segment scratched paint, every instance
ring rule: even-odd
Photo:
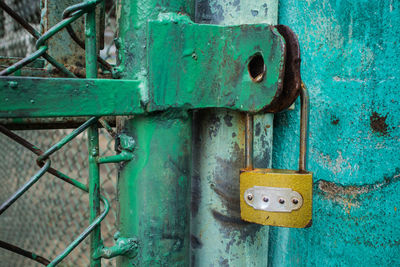
[[[244,167],[245,161],[244,155],[245,151],[244,143],[245,139],[245,114],[221,109],[199,110],[194,117],[193,139],[194,143],[192,190],[191,245],[191,266],[266,266],[268,258],[268,227],[244,222],[240,217],[239,169]],[[227,25],[242,23],[267,23],[276,24],[277,1],[241,1],[214,0],[210,1],[196,1],[196,22]],[[254,122],[254,166],[261,168],[271,166],[273,119],[273,114],[255,115]],[[251,14],[250,9],[259,10],[263,6],[269,10],[268,17],[255,17]],[[245,86],[242,90],[250,89]]]
[[[271,266],[364,266],[399,266],[400,237],[399,214],[400,203],[398,198],[400,173],[400,115],[400,70],[399,65],[400,1],[301,1],[290,0],[279,2],[279,22],[290,26],[298,35],[302,52],[302,77],[311,94],[309,168],[314,173],[314,197],[313,226],[308,229],[280,229],[271,227],[269,261]],[[293,168],[297,167],[299,104],[295,110],[282,113],[275,116],[273,166],[277,168]]]

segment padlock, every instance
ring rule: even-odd
[[[307,90],[302,82],[300,90],[301,106],[300,137],[300,147],[299,170],[259,169],[253,169],[252,162],[252,120],[246,120],[246,168],[240,170],[240,198],[241,218],[246,221],[264,225],[300,228],[310,227],[312,222],[312,172],[306,171],[308,128],[309,106],[309,99]]]

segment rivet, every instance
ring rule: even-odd
[[[292,203],[296,205],[296,203],[297,205],[299,201],[297,201],[299,200],[294,198],[292,201]]]
[[[253,200],[253,195],[252,194],[248,194],[247,197],[248,200],[251,201]]]
[[[18,83],[14,81],[11,81],[7,84],[9,84],[10,88],[15,89],[17,88],[18,84]]]
[[[280,198],[279,201],[280,204],[284,204],[285,202],[286,201],[282,198]]]
[[[267,202],[266,203],[269,201],[269,198],[267,197],[263,197],[263,202]]]

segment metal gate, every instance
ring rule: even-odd
[[[399,264],[398,188],[399,90],[398,67],[399,1],[279,1],[279,22],[292,26],[298,34],[303,55],[303,78],[311,90],[311,168],[314,172],[314,225],[306,230],[268,227],[244,222],[240,216],[238,170],[243,167],[249,141],[244,136],[254,118],[254,165],[261,168],[296,166],[298,104],[293,111],[274,115],[270,113],[287,108],[298,94],[284,91],[283,72],[297,62],[287,63],[287,52],[293,49],[273,25],[278,24],[278,1],[172,0],[119,0],[113,5],[106,1],[66,1],[44,0],[29,10],[18,1],[1,1],[0,26],[0,52],[8,58],[1,59],[0,87],[0,113],[2,156],[0,224],[0,246],[18,254],[0,250],[4,265],[58,264],[66,266],[106,264],[124,266],[351,266],[364,264],[394,266]],[[102,49],[103,38],[113,39],[113,34],[103,34],[110,9],[115,11],[116,44]],[[116,52],[116,60],[107,62],[105,52]],[[6,38],[12,33],[21,37],[19,42]],[[33,16],[32,10],[40,11],[40,20]],[[34,39],[21,35],[25,29]],[[11,25],[10,15],[20,23]],[[33,259],[26,262],[21,255]]]
[[[9,172],[21,176],[24,172],[17,167],[20,162],[30,178],[21,183],[4,186],[7,190],[0,212],[9,221],[16,222],[10,211],[16,212],[27,207],[22,199],[29,202],[29,212],[22,212],[24,217],[33,212],[39,228],[54,229],[58,234],[46,239],[50,232],[43,232],[35,246],[35,252],[23,249],[36,239],[25,233],[19,233],[25,240],[12,244],[2,241],[2,247],[40,263],[54,266],[73,253],[80,254],[65,262],[66,266],[70,264],[99,266],[102,259],[119,256],[119,264],[158,265],[173,264],[178,266],[208,258],[197,257],[205,253],[199,244],[211,237],[190,235],[190,179],[192,172],[199,172],[202,164],[199,157],[191,158],[192,121],[198,128],[196,134],[205,131],[205,135],[193,138],[218,138],[221,118],[228,127],[244,125],[244,112],[255,113],[283,109],[292,103],[297,94],[282,103],[281,94],[286,49],[284,39],[276,29],[266,24],[231,26],[215,26],[193,23],[195,3],[191,1],[149,1],[138,4],[133,1],[120,1],[116,7],[119,31],[115,46],[119,50],[118,65],[112,65],[99,56],[103,38],[106,3],[100,0],[82,2],[45,0],[41,2],[41,31],[34,28],[4,1],[0,2],[3,10],[20,24],[37,40],[33,51],[23,59],[6,59],[7,66],[0,71],[1,76],[15,75],[0,79],[2,106],[1,112],[2,121],[1,132],[15,142],[2,141],[11,147],[8,152],[16,151],[16,162],[7,164]],[[211,212],[203,210],[202,198],[198,194],[192,202],[200,214],[192,214],[192,223],[211,216],[235,228],[230,234],[243,238],[260,230],[256,225],[237,226],[216,207]],[[114,202],[114,212],[119,209],[118,231],[110,245],[110,229],[101,235],[100,226],[115,225],[115,216],[107,224],[102,223],[110,208],[110,197],[115,199],[115,176],[100,181],[100,173],[113,173],[115,169],[104,167],[110,163],[119,163],[118,206]],[[240,165],[244,134],[235,130],[231,135],[240,154],[223,153],[219,157]],[[241,258],[242,251],[240,241],[234,246],[220,229],[221,244],[232,247],[238,261],[251,262],[257,259]],[[35,155],[36,165],[21,163],[20,150],[13,148],[20,144]],[[236,192],[237,186],[221,188],[221,181],[215,180],[214,194],[229,198],[229,194]],[[261,155],[260,165],[267,165],[268,149],[263,145],[262,151],[255,150],[255,160]],[[271,115],[261,115],[255,118],[256,123],[271,125]],[[74,130],[37,130],[33,132],[10,131],[21,129],[45,129],[49,128],[74,128]],[[205,185],[202,178],[192,189],[195,196]],[[193,145],[205,153],[207,140]],[[270,134],[266,131],[255,143],[270,139]],[[90,235],[90,249],[79,245]],[[109,154],[111,140],[115,141],[116,154]],[[49,213],[42,205],[47,202],[51,203]],[[196,253],[190,253],[190,242],[195,245]],[[77,225],[73,228],[60,225],[66,222]],[[102,141],[99,137],[99,127],[104,132]],[[212,108],[211,112],[195,111]],[[73,148],[74,154],[69,154],[68,147]],[[17,76],[33,76],[41,78],[26,78]],[[15,228],[11,228],[4,233],[12,233]],[[259,231],[260,238],[267,232]],[[226,201],[222,200],[223,205],[231,205]],[[37,252],[36,247],[46,246]],[[193,233],[203,230],[193,228]],[[265,245],[258,248],[265,252]],[[54,178],[59,185],[54,187]],[[226,259],[218,259],[222,264]],[[86,17],[85,23],[80,19]]]

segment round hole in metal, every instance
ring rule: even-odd
[[[248,72],[252,81],[257,83],[261,82],[264,78],[266,71],[266,65],[265,67],[263,56],[259,53],[257,53],[251,57],[249,62],[248,65]]]

